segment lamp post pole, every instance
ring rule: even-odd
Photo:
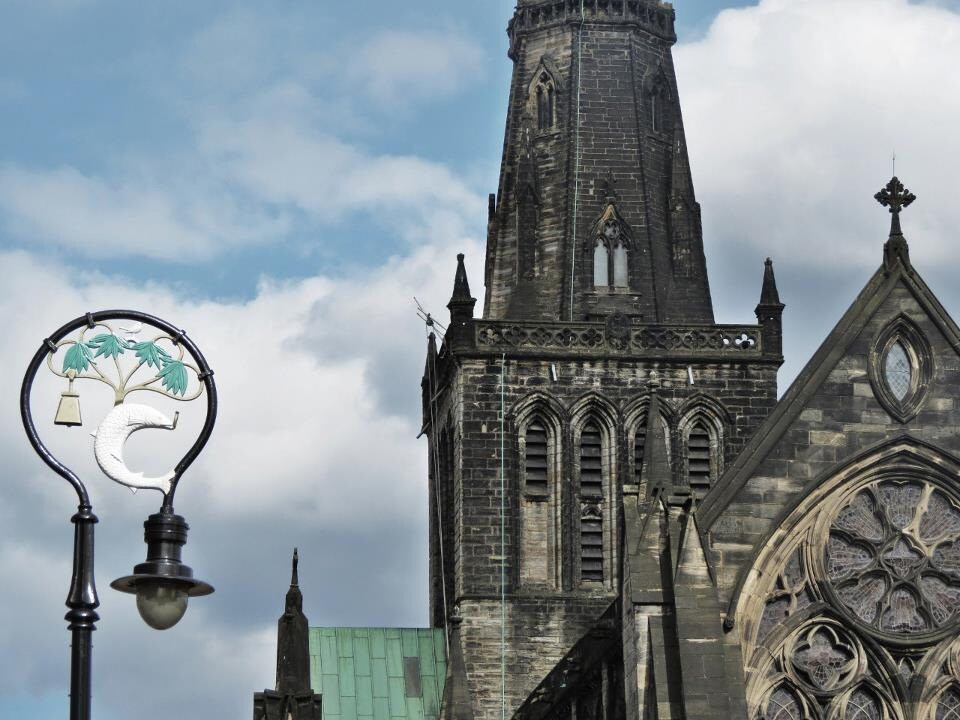
[[[99,466],[108,477],[133,489],[152,488],[163,492],[162,508],[144,522],[147,560],[134,568],[134,574],[112,582],[113,588],[137,595],[138,610],[148,624],[161,630],[172,626],[183,616],[188,597],[213,593],[213,586],[193,578],[192,570],[179,560],[188,530],[186,522],[173,511],[173,498],[179,479],[207,444],[217,415],[217,395],[212,371],[200,351],[182,330],[157,317],[128,309],[89,313],[62,326],[43,341],[27,368],[20,393],[21,420],[31,445],[45,463],[72,486],[78,497],[78,509],[71,519],[74,529],[73,567],[65,617],[71,634],[70,720],[89,720],[91,716],[92,635],[99,617],[96,610],[99,605],[94,574],[94,532],[97,521],[86,487],[77,474],[55,457],[38,434],[31,407],[31,393],[38,371],[45,365],[57,376],[68,379],[68,388],[62,395],[54,423],[63,426],[81,426],[79,396],[74,390],[75,380],[96,380],[114,389],[114,407],[98,428],[95,452]],[[169,474],[159,478],[144,478],[141,473],[131,473],[122,460],[122,445],[131,432],[146,428],[176,429],[178,412],[171,423],[158,411],[146,405],[123,404],[128,394],[147,390],[177,401],[190,401],[206,395],[206,417],[199,436]],[[116,367],[116,382],[97,366],[98,357]],[[146,325],[158,332],[138,343],[136,337]],[[113,326],[118,320],[137,324],[134,329]],[[123,355],[136,356],[126,369],[120,364]],[[61,370],[57,370],[53,361],[63,355]],[[108,451],[115,462],[106,460]]]

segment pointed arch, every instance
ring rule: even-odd
[[[839,628],[836,641],[818,640],[817,657],[836,657],[842,665],[850,654],[862,654],[866,661],[841,684],[828,688],[836,696],[828,717],[862,717],[868,709],[880,720],[903,719],[906,705],[919,702],[934,714],[938,698],[947,685],[960,680],[955,641],[960,623],[960,577],[947,557],[960,547],[960,492],[955,479],[960,468],[960,459],[914,438],[902,437],[879,445],[846,461],[840,468],[815,479],[773,523],[773,529],[757,546],[753,561],[743,569],[731,603],[728,627],[738,627],[745,662],[755,669],[747,695],[755,705],[770,683],[764,668],[797,665],[798,636],[804,628],[829,624]],[[939,643],[918,666],[894,659]],[[849,716],[847,703],[859,685],[865,691]],[[938,720],[925,709],[915,717]],[[932,593],[926,582],[939,583]]]
[[[651,131],[655,134],[662,134],[668,132],[672,126],[671,117],[668,109],[672,98],[671,83],[661,63],[656,69],[650,72],[645,83],[645,96],[647,103],[649,120]]]
[[[649,392],[631,401],[624,408],[623,413],[624,439],[626,444],[628,463],[623,483],[640,484],[642,480],[640,476],[645,448],[647,417],[650,401]],[[661,398],[659,408],[666,446],[668,461],[672,458],[672,430],[676,422],[676,416],[672,407]]]
[[[617,470],[619,415],[617,409],[608,399],[596,392],[590,392],[578,399],[571,408],[572,455],[574,460],[572,516],[572,524],[576,529],[574,535],[572,564],[577,585],[584,586],[601,585],[609,589],[614,589],[619,565],[616,502],[618,491]]]
[[[518,532],[517,552],[518,582],[520,586],[537,586],[557,589],[561,587],[562,549],[561,534],[561,470],[563,466],[563,441],[566,424],[566,413],[562,405],[550,394],[539,391],[526,396],[513,407],[510,413],[516,433],[516,453],[519,482],[518,500],[520,520]]]
[[[534,119],[534,124],[539,134],[549,132],[559,127],[562,115],[560,105],[563,88],[562,76],[556,64],[550,57],[545,55],[541,57],[527,87],[527,105],[526,112],[529,117]]]
[[[604,208],[592,226],[590,233],[583,246],[585,269],[592,281],[590,285],[595,291],[624,291],[631,287],[631,278],[637,274],[633,266],[636,262],[636,247],[631,227],[619,211],[615,197],[608,197]]]
[[[876,398],[892,418],[901,423],[907,423],[917,415],[925,402],[934,370],[934,357],[929,340],[917,324],[907,316],[902,313],[890,321],[879,333],[869,357],[869,379]]]
[[[698,391],[689,397],[682,405],[678,413],[677,432],[680,465],[683,483],[687,484],[696,496],[703,497],[715,484],[724,470],[724,451],[727,429],[732,423],[730,414],[722,403],[702,391]]]

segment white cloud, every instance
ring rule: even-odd
[[[337,220],[351,213],[364,212],[395,223],[408,218],[395,216],[397,211],[413,212],[419,220],[447,211],[465,215],[482,212],[483,201],[445,166],[414,156],[370,154],[319,130],[304,126],[291,114],[258,116],[239,121],[222,118],[210,121],[203,129],[202,150],[233,180],[249,192],[274,204],[295,207],[321,220]]]
[[[219,588],[216,595],[192,603],[183,626],[172,635],[153,636],[137,619],[132,600],[109,589],[106,582],[142,560],[140,522],[157,507],[159,495],[145,491],[133,496],[101,475],[92,461],[89,433],[110,403],[99,385],[79,387],[86,425],[79,433],[55,428],[49,423],[61,386],[40,387],[34,399],[37,424],[55,447],[88,483],[99,518],[97,558],[103,621],[97,635],[97,699],[104,707],[128,718],[131,699],[146,697],[160,672],[178,689],[177,702],[226,716],[248,711],[252,691],[272,684],[273,622],[281,607],[289,548],[301,545],[308,611],[314,624],[419,624],[425,621],[426,566],[423,554],[426,493],[425,445],[418,441],[419,380],[426,338],[410,297],[415,293],[439,314],[451,290],[456,250],[468,253],[474,275],[481,271],[482,252],[476,239],[429,242],[360,276],[344,279],[317,277],[295,282],[262,282],[255,298],[245,302],[190,302],[163,286],[137,287],[119,278],[86,274],[34,260],[27,252],[0,253],[6,280],[0,289],[0,312],[12,320],[4,333],[8,351],[0,378],[0,407],[15,407],[20,374],[45,333],[88,309],[123,306],[151,311],[188,330],[213,366],[222,405],[212,441],[179,489],[177,508],[192,525],[184,560]],[[0,485],[0,571],[21,579],[0,599],[0,612],[22,621],[0,630],[0,643],[10,651],[0,666],[0,690],[43,694],[66,686],[66,632],[60,621],[68,574],[70,518],[75,501],[69,488],[32,454],[14,413],[0,415],[0,447],[10,481]],[[139,460],[167,446],[148,438],[131,457]],[[183,407],[182,432],[196,428],[198,407]],[[158,703],[156,717],[168,717],[175,709]],[[325,578],[348,578],[351,582],[326,583]],[[42,287],[43,303],[31,302]]]
[[[380,32],[351,52],[351,62],[344,68],[349,81],[378,106],[395,110],[398,106],[407,107],[411,102],[445,96],[461,91],[480,75],[484,67],[484,52],[474,40],[456,33],[439,33],[435,31],[394,31]]]
[[[135,256],[184,262],[208,259],[226,249],[278,237],[286,227],[282,218],[274,219],[265,213],[253,213],[242,207],[237,198],[189,178],[169,178],[163,183],[131,177],[115,180],[86,175],[71,167],[42,170],[8,166],[0,169],[0,220],[9,232],[25,246],[57,245],[91,257],[118,257]]]
[[[955,130],[960,121],[960,15],[946,8],[895,0],[762,0],[757,6],[722,11],[704,39],[675,48],[683,109],[694,173],[708,231],[727,245],[741,242],[792,263],[876,265],[889,222],[871,197],[890,177],[892,152],[898,152],[897,173],[921,199],[905,214],[904,225],[916,257],[935,264],[955,250],[952,228],[960,224],[960,208],[953,200],[960,140]],[[863,227],[877,228],[873,236],[863,237]]]

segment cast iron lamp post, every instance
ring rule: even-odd
[[[77,426],[82,424],[76,381],[87,380],[103,382],[114,390],[114,406],[94,434],[94,452],[99,466],[108,477],[133,489],[158,489],[164,494],[159,511],[144,522],[147,561],[135,566],[133,574],[113,581],[112,588],[136,595],[138,611],[149,626],[165,630],[178,622],[186,610],[188,597],[211,594],[214,587],[193,577],[192,569],[181,562],[181,550],[187,539],[188,524],[174,512],[173,501],[178,481],[207,443],[217,415],[217,396],[212,371],[196,345],[180,330],[161,319],[135,311],[121,310],[89,313],[62,326],[41,344],[25,373],[20,399],[22,421],[30,442],[43,461],[74,488],[80,505],[70,521],[75,525],[72,580],[66,603],[68,627],[72,634],[70,720],[89,720],[91,701],[91,636],[99,617],[95,609],[99,606],[94,575],[94,527],[97,522],[84,482],[49,451],[36,430],[31,409],[31,390],[39,370],[46,365],[53,374],[68,380],[53,422],[60,426]],[[155,393],[175,401],[190,401],[206,395],[206,418],[199,436],[172,471],[154,479],[129,470],[123,459],[123,444],[132,432],[147,428],[176,429],[179,413],[171,420],[154,407],[123,402],[132,392]],[[149,328],[147,336],[139,337],[145,328]]]

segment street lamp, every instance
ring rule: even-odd
[[[188,598],[213,593],[213,586],[194,578],[191,569],[180,561],[189,526],[174,510],[173,499],[179,480],[207,443],[217,416],[217,397],[213,373],[200,351],[184,332],[163,320],[137,311],[118,310],[89,313],[68,323],[44,340],[25,373],[20,399],[22,421],[31,444],[43,461],[75,489],[80,503],[71,520],[75,527],[72,581],[66,603],[68,627],[72,634],[70,720],[89,720],[91,700],[91,635],[99,618],[96,609],[99,605],[94,576],[94,527],[97,522],[84,482],[50,452],[37,433],[31,409],[31,390],[39,370],[45,365],[53,374],[68,381],[54,416],[54,424],[67,427],[83,425],[77,381],[96,381],[112,388],[114,405],[94,434],[94,455],[105,475],[131,489],[157,489],[164,495],[160,510],[145,520],[146,561],[135,566],[133,574],[113,581],[112,588],[136,595],[139,614],[154,629],[168,629],[177,623],[185,612]],[[201,432],[174,469],[156,478],[129,470],[123,458],[123,445],[132,433],[147,428],[174,430],[178,425],[179,412],[170,420],[163,412],[150,406],[124,402],[132,393],[156,394],[177,402],[188,402],[206,396],[206,416]]]

